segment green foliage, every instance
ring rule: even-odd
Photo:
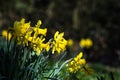
[[[63,68],[64,66],[65,68],[65,66],[68,61],[62,62],[63,58],[65,57],[66,53],[62,53],[61,55],[58,55],[62,57],[58,60],[52,63],[51,60],[51,55],[52,57],[51,51],[47,52],[43,50],[40,55],[35,55],[36,53],[31,49],[27,46],[28,47],[24,46],[24,47],[21,45],[17,45],[17,40],[13,41],[12,40],[12,39],[9,41],[1,38],[1,42],[2,42],[0,45],[0,65],[1,63],[0,70],[0,79],[3,80],[45,80],[52,79],[57,80],[65,78],[67,76],[61,77],[61,72]]]
[[[0,76],[0,80],[119,80],[120,78],[119,74],[120,76],[119,68],[117,71],[113,69],[113,71],[109,71],[109,67],[108,69],[106,66],[99,64],[92,64],[91,66],[94,70],[93,74],[90,75],[85,73],[85,72],[78,71],[77,73],[69,73],[65,65],[70,61],[71,61],[71,59],[67,60],[64,60],[64,58],[66,55],[66,53],[63,53],[59,55],[60,57],[60,59],[56,61],[56,59],[53,60],[51,56],[52,56],[51,52],[48,52],[48,53],[43,51],[39,56],[35,55],[35,51],[34,53],[31,49],[27,48],[29,47],[17,46],[16,43],[17,42],[7,41],[3,39],[2,38],[2,43],[0,43]],[[49,53],[49,55],[47,54]]]

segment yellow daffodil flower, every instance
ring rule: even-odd
[[[86,47],[89,48],[93,45],[93,43],[91,39],[87,38],[86,41]]]
[[[86,44],[86,40],[82,38],[80,42],[79,43],[79,44],[81,48],[85,48]]]
[[[25,19],[23,17],[20,22],[18,21],[17,20],[14,24],[14,29],[13,27],[15,34],[14,32],[14,36],[18,36],[16,37],[21,36],[25,35],[26,31],[27,33],[27,29],[28,31],[30,27],[30,22],[26,23],[25,24]]]
[[[58,30],[54,35],[54,41],[52,43],[52,52],[53,54],[56,50],[59,55],[60,53],[60,52],[65,50],[66,48],[67,42],[68,41],[63,38],[64,34],[65,33],[61,33],[59,34]]]
[[[40,28],[40,27],[42,23],[41,19],[40,21],[39,19],[38,21],[34,28],[33,27],[34,32],[37,32],[35,33],[40,34],[46,36],[47,30],[47,28],[43,29]]]
[[[83,67],[86,63],[85,59],[82,59],[83,53],[81,52],[74,58],[73,59],[73,60],[69,62],[66,66],[68,67],[68,69],[71,73],[75,73],[82,68],[82,65]]]
[[[42,47],[43,41],[46,39],[44,38],[37,38],[35,41],[34,39],[31,45],[36,53],[38,56],[44,48]]]
[[[79,43],[80,47],[83,48],[90,48],[93,44],[92,40],[89,38],[85,39],[83,37]]]
[[[12,36],[12,35],[9,31],[9,34],[7,30],[3,30],[2,32],[2,36],[7,40],[10,40]]]
[[[71,39],[68,39],[67,41],[67,45],[70,47],[72,47],[74,43],[75,42]]]

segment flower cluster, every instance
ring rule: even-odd
[[[92,40],[89,38],[85,39],[83,37],[79,43],[80,47],[83,48],[90,48],[93,44]]]
[[[12,29],[13,37],[16,41],[17,39],[17,45],[21,45],[25,47],[27,46],[33,49],[36,53],[38,55],[44,50],[48,51],[51,50],[52,50],[52,53],[57,52],[59,53],[57,54],[59,54],[66,49],[67,41],[68,40],[65,40],[63,36],[64,36],[64,33],[60,33],[57,31],[54,36],[54,39],[53,40],[49,40],[48,42],[45,41],[45,37],[47,33],[47,28],[42,29],[41,27],[40,29],[41,24],[42,24],[41,20],[38,20],[37,24],[35,26],[31,27],[30,22],[26,23],[25,24],[25,19],[24,18],[20,20],[22,21],[16,21],[14,24],[13,28]],[[8,34],[5,32],[3,32],[3,36],[6,35]],[[11,35],[8,36],[11,37]]]
[[[86,64],[86,60],[84,59],[82,59],[83,53],[81,52],[74,58],[72,58],[74,59],[70,61],[66,66],[67,66],[69,71],[72,73],[76,73],[78,70],[82,69],[85,64]]]
[[[40,26],[42,24],[40,20],[39,20],[35,26],[33,27],[30,26],[30,22],[26,23],[25,24],[25,19],[23,19],[25,18],[21,19],[21,21],[16,21],[14,24],[13,31],[15,32],[13,34],[16,39],[17,37],[17,44],[19,45],[28,46],[32,47],[35,52],[36,50],[37,55],[39,55],[42,50],[45,49],[47,50],[45,51],[48,51],[50,47],[48,46],[50,45],[47,46],[48,43],[44,43],[45,39],[44,36],[46,35],[47,31],[46,27],[45,29],[41,29]]]

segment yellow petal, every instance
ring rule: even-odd
[[[76,56],[79,58],[81,58],[83,56],[83,52],[81,52]]]
[[[54,33],[54,39],[56,39],[59,33],[59,31],[56,31],[55,35]]]

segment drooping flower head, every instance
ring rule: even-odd
[[[14,36],[23,36],[27,31],[28,29],[29,31],[30,26],[30,22],[26,23],[25,24],[25,19],[23,18],[22,17],[21,21],[15,21],[13,29],[14,31]]]
[[[54,35],[54,39],[52,43],[52,53],[56,52],[55,51],[59,54],[64,51],[66,50],[67,40],[66,40],[63,38],[64,34],[64,32],[60,33],[58,32],[60,31],[56,31],[56,33]]]
[[[44,29],[40,28],[41,24],[42,24],[41,20],[40,21],[39,19],[37,23],[33,29],[35,33],[33,34],[38,35],[40,34],[46,36],[47,30],[47,28]]]
[[[25,38],[26,33],[29,32],[30,28],[31,28],[30,23],[31,22],[25,23],[25,19],[23,17],[20,21],[16,21],[14,22],[13,31],[14,31],[13,34],[14,38],[17,39],[17,44],[20,45],[26,45],[27,44],[27,40]]]

